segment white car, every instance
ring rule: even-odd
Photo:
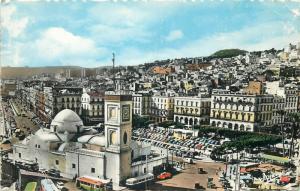
[[[205,158],[204,156],[197,155],[193,157],[196,159],[201,160]]]
[[[193,159],[191,158],[184,158],[183,161],[190,164],[193,164]]]
[[[45,174],[47,173],[47,170],[43,168],[40,168],[39,171],[40,173]]]
[[[64,188],[64,183],[62,182],[57,182],[57,184],[56,185],[59,190],[62,190],[63,186]]]

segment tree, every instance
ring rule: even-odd
[[[300,128],[299,129],[300,117],[300,113],[296,112],[292,113],[289,113],[287,117],[288,117],[288,121],[289,121],[291,125],[290,124],[291,130],[291,139],[292,139],[290,144],[290,148],[289,157],[291,157],[294,152],[294,139],[298,137],[299,136],[299,132]]]
[[[133,127],[136,128],[144,128],[148,127],[148,126],[151,122],[148,117],[142,117],[138,115],[134,114],[133,117],[132,124],[133,122]]]
[[[275,112],[281,116],[281,126],[280,124],[281,128],[282,141],[283,147],[283,158],[285,156],[285,152],[284,141],[284,133],[283,128],[284,130],[283,125],[284,118],[286,114],[287,113],[283,110],[279,110]]]

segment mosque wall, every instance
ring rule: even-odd
[[[124,150],[120,156],[121,160],[120,168],[121,166],[120,172],[121,170],[120,174],[121,172],[120,177],[121,175],[120,179],[125,181],[127,179],[131,177],[131,150],[126,151],[128,152],[125,151]]]
[[[166,163],[166,157],[155,157],[157,158],[149,159],[147,160],[147,164],[146,162],[140,163],[133,163],[131,167],[131,176],[134,177],[144,175],[146,173],[153,173],[153,171],[154,167],[158,166],[164,163]]]
[[[112,179],[113,183],[113,187],[117,187],[119,186],[120,178],[120,155],[117,153],[106,152],[105,154],[106,158],[106,178],[108,179]]]
[[[66,165],[65,154],[61,153],[51,152],[53,153],[49,153],[48,158],[48,163],[49,169],[55,169],[60,170],[61,173],[65,173]]]
[[[66,152],[66,162],[67,160],[66,169],[66,177],[70,178],[74,178],[77,175],[78,178],[78,173],[81,173],[79,172],[81,171],[78,172],[78,154],[73,152],[72,153],[70,152]]]
[[[105,166],[104,163],[104,159],[103,157],[99,157],[88,155],[79,155],[80,177],[86,175],[100,178],[104,178],[104,170]]]

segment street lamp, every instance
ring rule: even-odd
[[[283,152],[283,157],[285,156],[285,152],[284,141],[284,130],[283,132],[284,128],[284,121],[286,120],[284,120],[286,117],[286,112],[283,110],[279,110],[275,112],[281,116],[281,123],[280,123],[282,138]]]

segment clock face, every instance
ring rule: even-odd
[[[125,122],[130,120],[130,105],[123,105],[122,108],[122,121]]]

